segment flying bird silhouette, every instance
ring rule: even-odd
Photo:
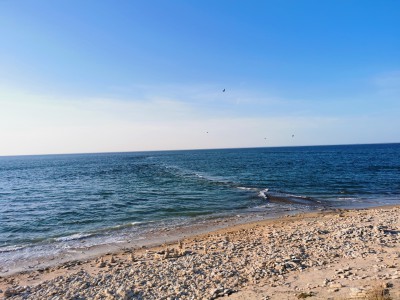
[[[225,92],[225,89],[223,89],[222,92]]]

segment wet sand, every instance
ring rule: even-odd
[[[108,246],[103,249],[99,248],[89,254],[77,252],[75,257],[56,258],[35,266],[25,266],[25,271],[13,274],[4,272],[0,280],[0,297],[15,299],[236,299],[299,299],[303,298],[318,299],[367,299],[373,291],[379,291],[394,299],[400,299],[400,206],[355,210],[340,210],[308,213],[243,224],[245,219],[238,220],[234,219],[217,222],[214,227],[188,228],[179,232],[160,232],[158,239],[147,241],[147,245],[129,244]]]

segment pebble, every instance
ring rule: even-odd
[[[343,213],[339,220],[335,215],[330,217],[320,218],[317,223],[311,219],[301,219],[280,224],[276,227],[266,225],[224,234],[209,234],[208,238],[194,241],[186,240],[157,252],[151,251],[125,254],[124,258],[111,256],[108,264],[101,258],[95,261],[100,272],[92,274],[82,270],[74,274],[65,274],[37,285],[24,287],[14,284],[5,290],[2,295],[8,299],[61,299],[63,295],[69,295],[68,299],[214,299],[231,294],[249,285],[263,282],[272,287],[283,285],[286,275],[292,272],[301,272],[308,269],[321,270],[341,258],[358,258],[377,255],[382,247],[399,247],[400,241],[396,234],[390,234],[391,230],[398,230],[398,219],[400,208],[393,208],[380,215],[378,225],[369,226],[372,219],[361,212],[350,215]],[[326,278],[318,283],[332,292],[342,291],[343,285],[335,281],[336,277],[356,279],[358,271],[347,267],[335,271],[333,278]],[[359,297],[365,294],[364,288],[349,288],[349,297]],[[389,268],[378,261],[374,267],[376,271]],[[392,271],[386,279],[398,279],[400,275]]]

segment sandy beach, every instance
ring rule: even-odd
[[[110,249],[109,253],[91,258],[54,262],[52,266],[0,277],[0,298],[11,299],[217,299],[349,299],[400,299],[400,206],[354,210],[338,210],[301,214],[228,227],[151,247],[126,247],[122,250]]]

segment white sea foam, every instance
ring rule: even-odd
[[[21,246],[12,245],[14,246],[10,246],[2,247],[0,249],[0,253],[9,252],[20,250],[26,247],[25,245],[19,245]]]
[[[132,223],[118,225],[111,227],[111,229],[124,228],[138,225],[142,224],[145,222],[141,222],[137,221],[138,222],[130,222]]]
[[[75,234],[74,234],[67,236],[56,238],[55,241],[59,241],[64,242],[66,241],[77,240],[87,237],[91,236],[93,234],[89,234],[77,233]]]
[[[267,189],[269,188],[265,189],[259,192],[258,196],[265,199],[268,199],[268,197],[267,193],[269,189]]]
[[[135,222],[131,222],[130,224],[133,226],[141,224],[145,223],[144,222],[140,222],[139,221]]]
[[[290,197],[304,199],[308,200],[310,198],[307,196],[298,195],[292,194],[285,194],[286,197]]]
[[[241,187],[237,187],[238,189],[243,190],[250,190],[248,191],[254,190],[258,190],[255,188],[247,187],[243,187],[239,186]]]

